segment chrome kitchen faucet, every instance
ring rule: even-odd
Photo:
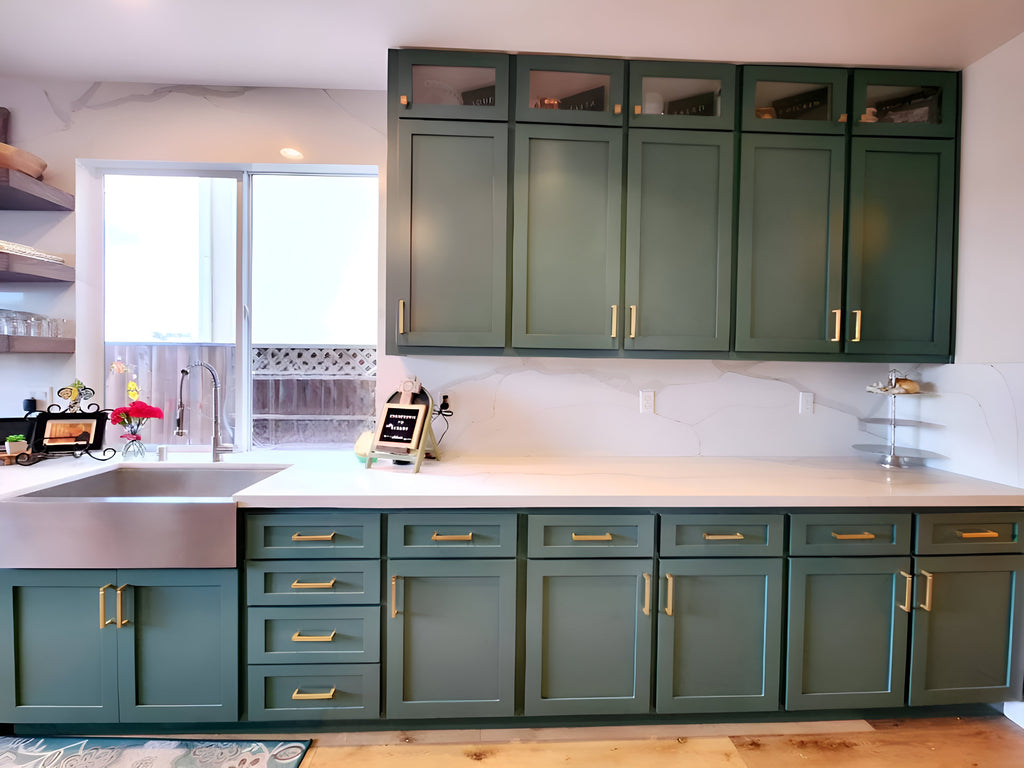
[[[185,377],[189,375],[191,368],[202,367],[209,371],[212,379],[213,414],[212,445],[212,461],[219,462],[222,454],[232,452],[233,446],[229,444],[223,444],[220,439],[220,383],[218,375],[212,365],[203,361],[195,361],[180,370],[179,389],[176,412],[176,428],[174,434],[180,437],[185,435],[186,431],[183,426],[184,408],[184,402],[183,389]]]

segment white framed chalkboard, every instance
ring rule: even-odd
[[[420,403],[385,403],[379,419],[374,439],[374,450],[390,452],[415,452],[419,446],[428,414],[428,405]]]

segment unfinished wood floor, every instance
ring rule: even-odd
[[[632,726],[617,727],[376,732],[313,734],[313,743],[300,768],[453,768],[477,766],[484,768],[540,768],[586,766],[607,766],[625,768],[895,768],[1024,768],[1024,730],[994,711],[951,716],[788,723]]]

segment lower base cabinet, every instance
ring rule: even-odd
[[[235,570],[12,570],[0,571],[0,615],[13,618],[0,635],[0,721],[15,723],[107,723],[230,722],[238,719],[238,578]]]

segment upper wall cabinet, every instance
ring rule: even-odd
[[[484,120],[507,120],[509,97],[509,57],[505,54],[416,50],[402,50],[398,56],[398,93],[390,94],[390,98],[397,99],[398,117]]]
[[[802,67],[748,66],[743,68],[742,129],[746,131],[792,133],[845,134],[847,116],[847,69]]]
[[[736,67],[730,64],[635,61],[629,63],[629,125],[639,127],[651,127],[730,130],[734,128],[736,92]]]
[[[854,135],[905,137],[951,138],[956,135],[958,107],[957,72],[936,72],[873,70],[854,71],[852,119]]]
[[[575,57],[549,56],[518,56],[517,61],[515,119],[519,122],[531,122],[620,126],[624,123],[625,62],[621,60]]]

